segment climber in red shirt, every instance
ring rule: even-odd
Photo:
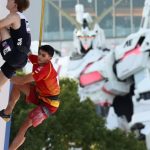
[[[50,46],[48,45],[44,45],[39,48],[39,52],[38,56],[34,55],[29,55],[29,59],[33,65],[32,72],[32,73],[22,76],[13,76],[11,80],[14,84],[10,97],[10,99],[7,108],[1,111],[0,112],[0,117],[1,117],[6,121],[10,120],[10,115],[12,112],[14,107],[20,96],[20,92],[23,92],[26,96],[26,102],[34,104],[38,106],[30,112],[26,120],[25,120],[18,133],[14,140],[10,146],[9,150],[13,150],[16,149],[22,145],[25,140],[25,135],[29,127],[33,126],[34,127],[38,126],[40,124],[51,115],[55,113],[57,110],[59,106],[60,102],[58,97],[60,92],[60,89],[57,77],[57,74],[50,60],[52,59],[54,53],[54,49]],[[32,83],[30,82],[34,82],[34,84]]]

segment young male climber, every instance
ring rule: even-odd
[[[0,89],[6,82],[9,79],[13,76],[16,70],[21,68],[25,66],[27,62],[27,54],[28,54],[30,50],[31,40],[30,30],[28,22],[26,18],[22,13],[25,10],[29,7],[29,0],[7,0],[7,6],[6,6],[10,13],[4,19],[0,20],[0,52],[2,56],[2,57],[5,61],[3,65],[1,66],[0,75]]]
[[[25,135],[27,131],[31,126],[35,127],[42,123],[43,121],[56,112],[59,106],[60,102],[58,97],[60,92],[59,82],[58,82],[57,78],[57,74],[51,62],[54,53],[54,49],[50,46],[48,45],[44,45],[39,48],[39,52],[38,56],[34,55],[29,55],[29,59],[33,65],[32,71],[33,72],[24,76],[17,77],[17,76],[12,77],[11,81],[15,84],[14,85],[11,92],[9,102],[7,108],[4,110],[0,111],[0,116],[6,121],[10,120],[10,115],[12,112],[14,107],[20,96],[20,92],[23,92],[26,96],[26,102],[28,103],[32,103],[36,105],[37,105],[36,108],[31,111],[24,122],[23,123],[18,132],[15,138],[10,146],[9,150],[15,150],[22,145],[25,140]],[[35,81],[35,84],[31,83]]]

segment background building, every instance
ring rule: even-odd
[[[102,21],[98,23],[100,25],[102,29],[104,29],[106,36],[106,38],[123,38],[132,33],[138,30],[140,24],[143,6],[144,6],[144,0],[122,0],[122,1],[117,7],[113,7],[113,11],[104,17]],[[59,12],[47,1],[49,0],[44,0],[46,1],[45,14],[44,35],[43,37],[44,41],[71,41],[73,38],[73,33],[74,27],[65,17],[64,18],[59,10]],[[52,1],[71,16],[75,18],[75,4],[79,3],[83,4],[85,8],[85,12],[90,12],[93,18],[100,15],[104,12],[110,7],[114,5],[117,1],[118,0],[50,0]]]

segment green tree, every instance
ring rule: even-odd
[[[42,150],[43,146],[48,150],[67,150],[71,147],[81,148],[84,150],[146,150],[144,142],[140,142],[136,140],[132,134],[127,136],[124,133],[117,129],[113,131],[107,130],[105,126],[105,121],[97,115],[96,116],[95,106],[88,98],[85,102],[81,102],[78,94],[77,93],[77,85],[76,81],[69,79],[63,79],[60,81],[61,89],[61,93],[60,95],[61,103],[60,107],[58,111],[55,115],[50,117],[41,125],[35,128],[30,129],[27,134],[27,139],[23,146],[19,149],[24,150]],[[16,107],[14,111],[12,120],[11,139],[12,140],[16,134],[19,127],[23,121],[26,117],[28,112],[35,106],[31,105],[26,105],[23,100],[25,96],[22,96]]]

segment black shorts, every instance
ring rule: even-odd
[[[0,46],[0,50],[2,57],[5,61],[5,62],[1,67],[1,69],[4,74],[7,78],[11,78],[17,69],[21,69],[22,68],[26,65],[28,58],[27,54],[23,52],[14,46],[12,39],[11,38],[6,40],[5,40],[1,42]]]

